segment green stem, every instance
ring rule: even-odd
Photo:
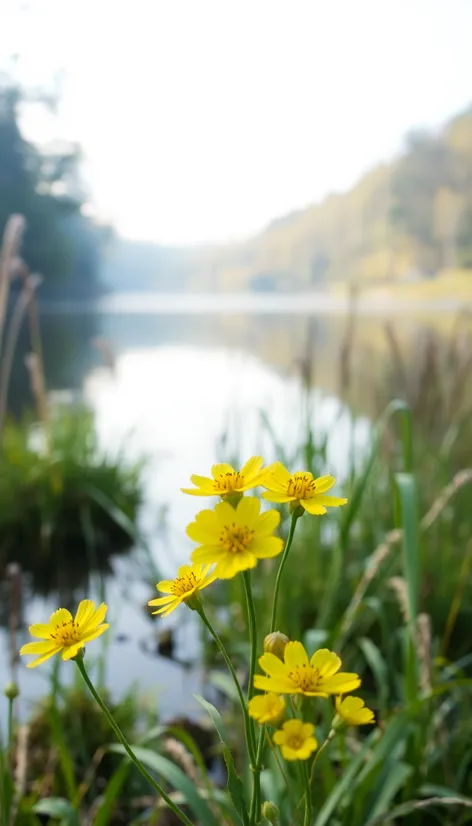
[[[248,712],[246,701],[233,665],[224,645],[207,617],[201,604],[196,609],[205,626],[213,638],[223,658],[233,680],[239,699],[243,716],[246,739],[250,760],[253,765],[255,760],[255,747],[252,735],[252,727]]]
[[[10,770],[13,775],[14,759],[14,699],[10,697],[8,701],[8,758]]]
[[[313,782],[314,776],[316,763],[324,750],[334,737],[336,732],[332,729],[326,739],[316,753],[312,763],[311,770],[309,778],[309,784],[308,789],[310,792]]]
[[[264,733],[265,727],[261,725],[254,766],[254,780],[250,814],[250,826],[254,826],[258,812],[260,808],[260,775],[262,768],[262,759],[264,747]],[[297,520],[301,512],[293,511],[290,528],[286,543],[280,564],[278,569],[274,591],[274,597],[270,633],[275,631],[277,615],[277,608],[280,585],[283,571],[293,539]]]
[[[248,692],[248,699],[252,698],[254,691],[254,677],[257,659],[257,621],[251,583],[251,574],[249,570],[243,573],[243,578],[247,604],[248,622],[251,650]]]
[[[276,630],[277,608],[279,592],[283,570],[286,563],[293,539],[296,523],[301,513],[297,513],[298,508],[292,513],[291,524],[285,547],[277,573],[274,591],[274,596],[270,631],[271,633]]]
[[[250,826],[255,826],[257,814],[260,810],[260,776],[262,768],[262,758],[264,746],[264,740],[265,726],[261,726],[260,730],[254,767],[253,790],[250,812]]]
[[[305,790],[305,803],[304,822],[304,826],[310,826],[311,821],[312,817],[312,807],[311,790],[311,786],[306,761],[303,761],[302,768],[302,773],[304,782]]]
[[[185,826],[193,826],[190,820],[180,808],[176,805],[159,784],[152,776],[134,753],[124,735],[104,702],[96,690],[89,677],[84,665],[83,658],[79,656],[75,661],[87,686],[98,705],[106,717],[108,721],[129,757],[144,777],[166,803],[168,806]]]

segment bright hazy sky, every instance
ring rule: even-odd
[[[19,52],[21,79],[39,83],[61,69],[63,99],[58,117],[52,124],[39,114],[29,116],[26,126],[31,136],[76,138],[82,145],[86,162],[85,170],[97,211],[127,237],[171,244],[227,240],[253,233],[274,217],[322,198],[327,192],[348,187],[369,167],[399,151],[405,131],[415,126],[436,126],[472,102],[472,0],[0,0],[0,63],[5,66],[5,55]]]

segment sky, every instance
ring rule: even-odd
[[[25,116],[24,127],[29,137],[42,141],[58,137],[79,141],[84,151],[84,172],[96,213],[128,238],[168,244],[218,243],[243,238],[258,231],[272,219],[322,199],[327,193],[348,188],[369,168],[400,151],[405,133],[415,126],[436,128],[472,102],[472,0],[123,0],[0,0],[0,68],[12,53],[18,54],[17,71],[24,83],[48,83],[54,75],[59,81],[62,99],[55,119],[35,109]]]

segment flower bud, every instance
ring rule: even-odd
[[[277,826],[279,819],[279,810],[277,806],[273,802],[269,801],[265,801],[262,805],[262,809],[261,809],[263,817],[273,826]]]
[[[269,634],[265,637],[263,646],[265,653],[271,653],[283,661],[285,648],[290,639],[283,633],[277,631]]]
[[[18,685],[14,682],[9,682],[6,686],[4,690],[4,694],[7,699],[13,700],[19,696],[19,690]]]

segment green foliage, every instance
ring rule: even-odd
[[[93,295],[99,289],[98,272],[101,250],[109,235],[109,230],[99,226],[82,214],[83,196],[78,185],[80,154],[76,144],[63,144],[41,150],[22,136],[19,123],[21,107],[28,104],[28,94],[12,82],[0,82],[0,238],[10,214],[19,213],[26,218],[27,226],[22,253],[32,271],[41,273],[45,279],[43,293],[82,296]]]
[[[137,538],[135,520],[142,497],[141,482],[142,462],[130,465],[119,455],[113,458],[99,448],[92,414],[86,408],[76,407],[71,409],[61,408],[53,411],[49,422],[40,428],[25,421],[19,425],[11,422],[5,427],[0,453],[0,569],[13,561],[30,575],[36,592],[47,594],[60,588],[64,595],[86,585],[90,571],[109,572],[112,554],[126,552]]]

